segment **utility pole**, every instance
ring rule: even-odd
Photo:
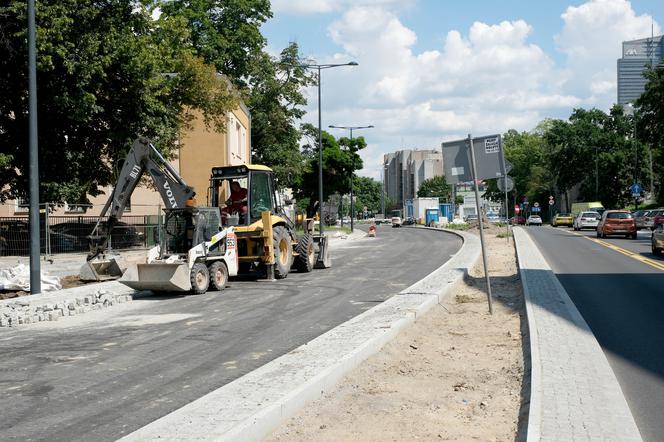
[[[30,265],[30,291],[32,295],[41,293],[41,272],[39,256],[40,250],[39,191],[38,146],[37,111],[36,59],[35,0],[28,0],[28,39],[29,95],[29,201]]]

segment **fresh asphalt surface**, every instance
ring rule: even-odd
[[[53,323],[42,323],[0,332],[0,404],[0,440],[115,440],[290,351],[394,295],[435,270],[460,249],[461,241],[456,235],[421,229],[396,229],[380,225],[377,237],[337,243],[332,249],[333,268],[305,274],[291,273],[284,281],[268,282],[249,279],[232,280],[225,291],[196,296],[155,296]]]
[[[661,441],[664,434],[664,339],[664,271],[641,262],[582,237],[597,237],[594,231],[581,231],[582,236],[572,234],[571,228],[527,227],[538,247],[584,318],[589,325],[604,351],[624,393],[642,437],[645,441]],[[664,264],[664,259],[652,255],[650,247],[650,231],[639,231],[637,239],[607,238],[601,240]]]

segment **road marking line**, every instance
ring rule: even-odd
[[[589,237],[580,233],[570,231],[568,233],[579,236],[622,254],[645,264],[660,270],[664,270],[664,263],[645,257],[641,255],[637,252],[633,252],[615,245],[599,239]]]

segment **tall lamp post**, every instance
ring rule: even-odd
[[[301,64],[300,67],[307,69],[313,69],[317,70],[318,96],[318,130],[319,152],[319,227],[320,235],[323,235],[324,228],[323,227],[324,222],[323,215],[323,155],[322,140],[321,105],[321,70],[326,69],[343,66],[358,66],[358,62],[350,61],[352,62],[337,64]]]
[[[353,155],[352,160],[352,164],[350,178],[350,211],[351,209],[350,223],[351,233],[353,232],[354,226],[354,212],[353,189],[353,184],[354,168],[355,164],[354,159],[354,153],[355,153],[352,149],[353,134],[353,130],[366,129],[375,127],[373,125],[363,126],[340,126],[330,125],[329,128],[345,129],[350,131],[350,143],[349,150]]]
[[[634,185],[638,184],[638,153],[636,139],[636,120],[637,116],[636,109],[632,103],[627,103],[624,108],[625,114],[633,116],[633,127],[632,142],[634,150],[635,167],[634,170],[634,179],[633,183]],[[635,210],[638,210],[638,196],[634,196]]]

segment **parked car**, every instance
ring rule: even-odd
[[[415,224],[415,220],[414,217],[407,217],[403,222],[402,224],[405,225],[413,225]]]
[[[401,227],[402,223],[402,221],[400,217],[396,216],[391,218],[391,223],[393,228],[400,227]]]
[[[478,221],[478,216],[475,214],[465,215],[464,220],[465,222]]]
[[[635,222],[630,212],[626,210],[606,210],[603,215],[596,229],[598,238],[601,237],[603,238],[610,235],[623,235],[636,239],[637,233]]]
[[[634,218],[637,230],[643,229],[646,228],[645,223],[646,219],[650,212],[650,210],[645,210],[641,209],[643,210],[638,210],[632,213],[633,218]]]
[[[30,238],[29,225],[26,221],[19,219],[8,220],[0,221],[0,255],[10,256],[15,255],[24,256],[29,254],[30,246]],[[75,236],[48,229],[48,235],[43,227],[40,233],[40,253],[45,253],[48,251],[51,253],[63,253],[76,251],[76,245],[77,241]],[[48,237],[49,250],[46,247]]]
[[[565,226],[572,227],[574,222],[574,218],[571,214],[567,213],[557,213],[553,218],[551,222],[552,227]]]
[[[80,222],[69,221],[51,225],[51,230],[58,233],[72,235],[76,241],[76,250],[81,251],[85,251],[89,249],[89,237],[93,230],[96,223],[90,222]],[[118,221],[112,231],[110,240],[112,248],[120,249],[135,246],[142,245],[144,241],[144,234],[133,225],[124,222]],[[105,229],[105,225],[101,223],[99,234],[103,236]]]
[[[656,226],[653,230],[651,238],[651,249],[653,254],[657,255],[661,255],[664,250],[664,224],[661,223],[656,225]]]
[[[540,216],[538,215],[530,215],[526,221],[526,225],[531,226],[529,225],[534,225],[541,226],[542,224],[542,220]]]
[[[589,228],[595,230],[599,223],[601,216],[597,212],[593,211],[585,211],[580,213],[574,220],[573,224],[573,228],[576,232],[585,228]]]
[[[526,219],[523,217],[519,216],[515,216],[515,217],[510,218],[509,223],[512,225],[525,225],[526,223]]]

